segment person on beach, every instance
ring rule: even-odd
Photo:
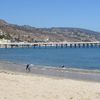
[[[26,71],[30,72],[30,64],[27,64],[26,67]]]
[[[60,67],[64,68],[64,65],[63,65]]]

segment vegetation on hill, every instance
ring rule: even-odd
[[[14,41],[21,42],[23,41],[32,42],[45,41],[43,42],[49,41],[51,42],[52,40],[52,42],[57,41],[55,42],[60,41],[100,41],[100,33],[98,32],[93,31],[85,29],[77,28],[58,27],[46,28],[37,28],[26,25],[21,26],[7,23],[6,21],[2,20],[0,20],[0,38],[4,38],[9,39],[14,42]]]

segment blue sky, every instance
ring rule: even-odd
[[[10,23],[21,25],[30,25],[34,27],[76,27],[89,29],[93,30],[98,31],[100,32],[100,0],[0,0],[0,19],[3,19],[9,22]]]

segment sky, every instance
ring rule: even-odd
[[[100,0],[0,0],[0,19],[2,19],[8,22],[13,24],[24,25],[30,25],[34,27],[50,28],[51,27],[70,27],[83,28],[92,30],[100,32]]]

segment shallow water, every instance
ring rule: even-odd
[[[12,48],[0,49],[0,60],[3,61],[9,61],[17,63],[25,64],[28,63],[36,65],[39,65],[47,67],[47,66],[52,67],[61,67],[59,66],[63,65],[67,68],[77,68],[93,70],[99,70],[100,68],[100,48],[60,48],[50,47],[44,48],[46,47],[42,47],[40,48]]]

